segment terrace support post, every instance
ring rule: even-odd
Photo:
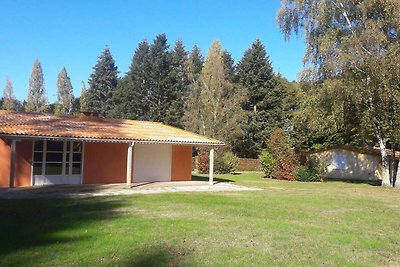
[[[10,175],[9,184],[9,188],[13,188],[14,186],[15,167],[15,163],[16,147],[16,140],[13,139],[11,142],[11,150],[10,167]]]
[[[210,149],[209,162],[209,184],[212,185],[214,184],[213,180],[214,168],[214,148],[212,148]]]
[[[128,142],[128,147],[127,162],[127,166],[126,183],[128,188],[131,188],[132,178],[132,168],[133,170],[132,164],[133,166],[132,154],[134,143],[135,142],[130,142],[129,144]]]

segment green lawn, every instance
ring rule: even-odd
[[[363,184],[355,184],[340,182],[306,183],[279,181],[261,178],[261,173],[243,174],[217,177],[229,180],[236,184],[260,187],[262,191],[214,193],[174,193],[107,197],[22,200],[0,200],[0,266],[213,266],[387,266],[400,266],[400,191]]]

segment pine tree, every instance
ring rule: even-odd
[[[2,108],[6,110],[16,110],[17,106],[16,99],[14,95],[13,85],[12,84],[11,80],[7,78],[3,93],[3,99]]]
[[[228,148],[234,140],[243,134],[241,127],[245,117],[245,112],[240,108],[246,99],[246,92],[243,87],[235,86],[225,75],[226,72],[221,44],[216,39],[212,44],[209,50],[199,81],[193,87],[186,104],[186,110],[184,119],[186,128],[195,132],[211,137],[217,138],[225,141]]]
[[[150,76],[149,78],[150,92],[148,97],[149,105],[149,114],[150,120],[162,122],[169,124],[172,122],[167,116],[170,105],[173,100],[175,100],[174,95],[173,83],[170,75],[172,58],[171,54],[168,50],[169,46],[167,43],[167,38],[165,34],[160,34],[155,38],[153,43],[150,48],[150,61],[151,67],[149,72]]]
[[[188,58],[188,54],[181,40],[178,40],[175,44],[172,54],[171,70],[170,74],[172,81],[172,86],[169,98],[170,105],[167,111],[165,120],[164,121],[168,124],[179,127],[183,127],[182,118],[184,114],[184,101],[188,94],[189,90],[189,85],[188,74],[187,76],[185,65]]]
[[[114,107],[112,95],[117,86],[118,80],[118,69],[113,58],[111,52],[107,46],[103,51],[93,69],[93,72],[90,77],[89,82],[89,88],[87,96],[88,102],[88,108],[93,112],[98,112],[100,116],[107,117],[111,113]]]
[[[134,53],[129,71],[127,73],[118,83],[118,85],[114,95],[115,109],[113,115],[119,118],[133,119],[146,120],[150,120],[149,111],[148,113],[149,107],[148,98],[150,90],[150,86],[149,79],[151,66],[150,59],[150,46],[146,40],[143,40],[138,46]]]
[[[25,108],[27,112],[43,112],[47,111],[47,98],[45,94],[45,90],[43,72],[41,64],[37,58],[34,62],[29,82],[29,87],[27,100]]]
[[[64,66],[58,75],[57,84],[57,103],[55,109],[55,113],[58,114],[71,114],[72,109],[73,95],[73,90],[70,78],[68,75],[65,67]]]
[[[230,52],[226,50],[224,50],[223,53],[223,60],[225,73],[225,77],[231,81],[233,81],[235,77],[235,71],[234,60]]]
[[[192,50],[189,54],[187,59],[185,63],[185,72],[187,76],[187,78],[190,84],[194,84],[199,79],[204,63],[204,59],[201,52],[200,48],[196,45],[195,44]]]
[[[81,93],[79,101],[80,111],[81,112],[87,112],[88,110],[88,106],[87,91],[86,86],[84,81],[81,81],[82,86],[81,89]]]
[[[266,146],[265,141],[273,129],[279,127],[283,127],[284,117],[284,112],[283,101],[285,98],[285,88],[278,85],[278,81],[273,72],[272,66],[264,46],[258,38],[247,51],[246,50],[242,58],[237,65],[237,82],[249,90],[249,96],[248,101],[243,105],[248,115],[247,123],[245,127],[245,133],[242,139],[236,141],[234,149],[239,156],[246,157],[256,158],[261,151]]]

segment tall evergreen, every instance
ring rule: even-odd
[[[9,110],[16,110],[17,107],[16,106],[17,102],[15,97],[14,94],[13,86],[11,80],[7,78],[3,93],[3,98],[2,109]]]
[[[86,86],[83,80],[81,83],[82,85],[80,98],[79,100],[80,112],[87,112],[88,110],[88,106],[87,91]]]
[[[130,119],[150,120],[148,98],[150,91],[150,71],[151,67],[150,60],[150,46],[146,40],[143,40],[138,46],[134,53],[129,71],[127,73],[118,83],[114,96],[115,107],[114,114],[115,117]]]
[[[169,46],[167,43],[167,38],[165,34],[160,34],[155,38],[153,43],[150,48],[150,61],[151,67],[149,73],[150,93],[148,97],[149,105],[149,116],[151,120],[163,122],[170,124],[173,122],[169,116],[169,111],[171,103],[175,100],[173,84],[170,73],[171,71],[172,56],[170,51],[168,50]]]
[[[185,72],[187,76],[187,78],[190,84],[194,84],[198,80],[202,70],[204,63],[204,59],[201,52],[200,48],[196,45],[194,45],[193,49],[188,54],[188,58],[186,59],[185,66]]]
[[[68,75],[65,67],[64,66],[58,75],[57,84],[57,102],[55,110],[56,115],[57,114],[71,114],[72,109],[73,95],[73,90],[70,78]]]
[[[237,65],[237,81],[249,90],[249,96],[248,100],[244,105],[245,110],[247,111],[248,117],[243,139],[237,141],[234,148],[238,155],[245,157],[257,157],[262,148],[265,148],[265,141],[273,129],[277,127],[282,127],[284,118],[283,101],[285,97],[285,88],[278,85],[278,80],[275,76],[268,56],[264,46],[258,38],[247,51],[246,50],[242,58]]]
[[[31,74],[29,81],[29,87],[27,100],[25,108],[27,112],[42,112],[46,111],[47,107],[47,98],[45,94],[45,87],[44,83],[43,70],[41,64],[37,58],[34,62]]]
[[[184,101],[188,94],[189,90],[189,81],[185,66],[188,58],[188,52],[186,51],[182,41],[178,40],[175,44],[175,46],[172,52],[172,56],[171,69],[170,76],[172,80],[172,86],[169,98],[170,104],[166,114],[165,122],[174,126],[183,127],[182,118],[184,114]]]
[[[101,116],[105,117],[109,116],[112,111],[114,107],[112,95],[117,86],[118,80],[118,69],[113,58],[111,52],[107,46],[103,51],[93,69],[93,72],[90,77],[89,82],[88,99],[88,103],[89,111],[98,112]]]

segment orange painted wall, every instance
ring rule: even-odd
[[[16,143],[16,150],[14,182],[14,187],[25,186],[31,186],[31,171],[32,149],[32,141],[20,141]],[[4,139],[0,139],[0,187],[9,187],[10,169],[10,160],[11,152],[10,141]]]
[[[1,138],[0,139],[0,187],[9,187],[10,167],[10,160],[11,150],[10,146],[5,139]]]
[[[14,184],[15,187],[22,186],[31,186],[32,165],[31,167],[32,157],[32,152],[33,146],[32,141],[20,141],[16,143],[15,173]]]
[[[190,181],[192,178],[192,147],[190,146],[181,146],[173,145],[172,148],[172,152],[171,181]]]
[[[97,184],[120,183],[126,182],[126,170],[127,154],[128,144],[122,143],[102,143],[90,142],[85,143],[84,160],[84,171],[83,184]]]

